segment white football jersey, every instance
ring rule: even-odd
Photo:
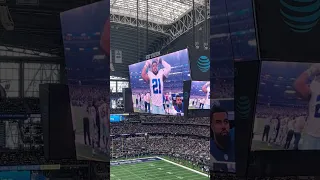
[[[311,96],[309,102],[309,112],[306,125],[305,126],[305,133],[315,137],[320,137],[320,83],[316,81],[312,81],[312,82],[310,85]]]
[[[152,105],[158,106],[162,106],[163,104],[163,79],[164,73],[163,69],[159,70],[156,76],[152,71],[148,71],[148,76],[150,80],[149,84],[150,84],[151,97]]]
[[[206,105],[210,105],[210,86],[208,86],[207,89],[207,91],[205,103]]]

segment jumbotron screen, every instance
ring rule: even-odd
[[[252,151],[267,150],[320,150],[320,73],[320,63],[277,62],[269,61],[262,62],[257,104],[253,131],[254,135],[251,147]]]
[[[127,118],[125,117],[130,115],[128,114],[124,113],[126,114],[110,114],[110,123],[117,123],[122,121],[126,119]]]
[[[61,13],[60,17],[63,40],[68,83],[72,118],[75,135],[75,142],[77,157],[78,160],[97,160],[109,162],[108,132],[110,116],[109,115],[110,100],[109,96],[110,88],[108,81],[110,78],[110,18],[110,1],[101,1],[95,3],[66,11]]]
[[[134,112],[158,114],[163,114],[183,116],[184,114],[183,89],[183,81],[190,80],[190,67],[189,62],[188,49],[184,49],[179,51],[138,63],[129,66],[130,78],[132,93]]]
[[[190,96],[189,101],[189,108],[187,109],[210,109],[210,81],[192,81],[191,84]]]

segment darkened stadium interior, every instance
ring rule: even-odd
[[[97,2],[93,0],[52,1],[44,0],[13,0],[15,1],[0,1],[1,15],[5,14],[1,20],[0,58],[1,102],[0,122],[1,164],[2,170],[22,170],[29,171],[33,179],[55,178],[82,179],[108,179],[108,163],[94,161],[48,160],[44,157],[44,143],[41,119],[39,92],[39,84],[52,83],[63,84],[67,82],[64,52],[59,13],[75,8]],[[209,5],[207,1],[197,0],[193,3],[191,0],[185,1],[136,1],[110,0],[110,34],[111,38],[110,67],[110,114],[124,114],[124,105],[123,88],[129,88],[129,76],[128,65],[145,60],[147,55],[160,51],[161,55],[187,48],[192,48],[197,44],[202,49],[208,50],[209,37],[200,34],[208,34]],[[182,117],[133,114],[131,113],[120,122],[111,124],[110,130],[111,134],[110,153],[111,161],[157,156],[187,167],[203,174],[198,174],[175,165],[180,172],[179,176],[185,179],[196,177],[208,179],[209,153],[209,117],[202,118],[192,117],[186,119]],[[82,99],[82,93],[93,92],[89,90],[78,92],[71,87],[72,92],[75,98],[70,100],[72,104],[82,105],[86,99]],[[94,97],[105,92],[95,91]],[[166,162],[167,166],[173,165]],[[193,20],[194,15],[198,18]]]

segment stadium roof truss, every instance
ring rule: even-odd
[[[194,9],[193,6],[193,0],[110,0],[111,14],[110,22],[116,23],[143,28],[147,28],[151,31],[154,31],[168,36],[161,42],[159,46],[159,50],[164,48],[174,40],[186,32],[193,28],[194,25],[197,25],[210,18],[209,1],[207,0],[194,0]],[[138,8],[138,14],[137,11],[137,6]]]

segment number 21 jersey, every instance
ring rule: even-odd
[[[148,76],[150,80],[149,84],[150,84],[151,99],[152,105],[158,106],[162,106],[163,104],[163,78],[164,74],[162,69],[158,71],[157,75],[155,75],[152,71],[148,71]]]
[[[314,137],[320,137],[320,83],[316,81],[312,81],[311,85],[310,83],[310,88],[311,94],[309,102],[309,112],[307,120],[307,124],[305,126],[305,133],[306,133]]]

